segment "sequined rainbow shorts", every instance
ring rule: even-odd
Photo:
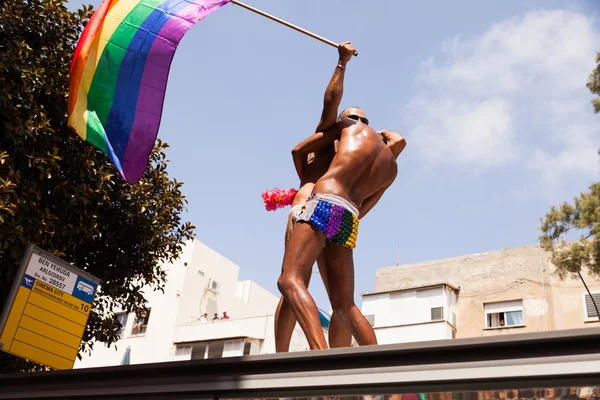
[[[346,200],[338,196],[322,194],[313,194],[297,217],[297,221],[303,221],[309,223],[311,226],[325,234],[327,241],[349,248],[354,249],[356,245],[359,223],[358,214],[358,210]]]

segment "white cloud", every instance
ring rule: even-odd
[[[412,141],[416,141],[416,146],[426,160],[432,163],[452,162],[457,164],[472,165],[483,167],[487,167],[504,163],[513,159],[517,156],[517,149],[505,146],[513,140],[510,104],[501,98],[493,98],[475,102],[446,100],[426,100],[422,98],[414,98],[407,107],[406,115],[418,115],[419,122],[410,135]],[[497,150],[502,147],[502,151]]]
[[[495,24],[479,37],[462,41],[457,37],[443,46],[447,59],[444,66],[437,67],[430,62],[429,67],[424,69],[423,78],[432,83],[457,86],[473,94],[486,95],[491,92],[498,94],[511,94],[521,92],[529,87],[538,87],[550,78],[558,78],[551,87],[546,88],[551,94],[581,88],[585,82],[585,78],[590,72],[598,42],[598,32],[594,30],[593,21],[583,14],[560,10],[552,11],[536,11]]]
[[[596,150],[600,145],[600,116],[593,115],[590,103],[591,96],[584,84],[593,67],[596,51],[600,50],[600,32],[594,26],[592,18],[580,13],[561,10],[534,11],[495,24],[480,36],[464,39],[457,36],[443,44],[441,61],[431,58],[423,63],[421,74],[417,77],[418,93],[404,109],[409,130],[409,137],[425,161],[438,164],[443,163],[468,166],[477,169],[499,167],[516,160],[542,176],[545,183],[555,186],[570,174],[596,174],[599,168]]]
[[[538,147],[533,150],[533,154],[528,163],[529,167],[541,175],[543,185],[551,192],[557,191],[560,184],[572,174],[595,175],[600,168],[599,159],[597,154],[598,142],[598,130],[592,123],[580,123],[574,121],[565,125],[561,135],[557,135],[551,139],[559,150],[551,152]]]

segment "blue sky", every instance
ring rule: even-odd
[[[343,106],[359,105],[365,110],[374,128],[396,130],[407,138],[408,146],[399,159],[399,176],[374,210],[362,221],[355,255],[356,293],[374,290],[376,268],[395,265],[398,251],[401,264],[536,243],[541,219],[550,206],[572,198],[598,178],[600,138],[598,131],[600,116],[594,116],[585,83],[600,45],[599,9],[592,0],[567,2],[554,0],[486,2],[471,0],[406,2],[395,0],[365,2],[353,0],[246,0],[250,4],[335,41],[351,40],[361,54],[348,64]],[[159,137],[170,144],[168,174],[183,182],[189,205],[185,218],[197,226],[197,238],[242,267],[240,279],[252,279],[274,293],[281,266],[286,211],[265,212],[260,192],[274,187],[289,188],[298,185],[290,153],[292,147],[314,131],[321,112],[323,92],[337,62],[337,50],[231,4],[218,10],[187,33],[179,46],[172,65]],[[314,275],[311,290],[321,308],[330,310],[319,276]],[[75,0],[68,6],[75,9],[82,2]]]

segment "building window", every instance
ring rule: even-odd
[[[431,321],[434,321],[443,320],[444,316],[444,308],[442,307],[433,307],[435,308],[431,308]]]
[[[220,341],[217,342],[210,342],[208,345],[208,349],[206,354],[206,358],[210,359],[217,358],[223,358],[224,342]]]
[[[192,350],[191,357],[192,360],[201,359],[206,359],[208,356],[209,344],[206,342],[197,342],[199,343],[194,343],[193,346]]]
[[[192,345],[178,345],[176,348],[176,356],[178,356],[191,355],[192,347]]]
[[[523,305],[521,299],[516,301],[489,303],[484,305],[486,322],[486,328],[500,328],[507,327],[524,326]]]
[[[192,347],[191,343],[186,345],[177,345],[176,348],[175,354],[174,361],[189,360],[191,359],[192,353]]]
[[[586,292],[584,292],[585,311],[586,315],[586,320],[598,320],[598,316],[596,312],[596,309],[592,300],[592,297]],[[600,310],[600,292],[596,293],[592,292],[593,299]]]
[[[375,314],[368,314],[370,315],[365,315],[365,317],[371,325],[373,328],[375,325]]]
[[[151,309],[147,309],[147,311],[142,311],[137,315],[133,325],[131,334],[134,335],[141,335],[146,333],[148,323],[150,315]]]
[[[252,344],[251,342],[245,342],[244,344],[244,348],[243,355],[250,355]]]
[[[125,335],[125,331],[128,319],[128,313],[118,313],[116,314],[116,318],[119,323],[121,327],[120,332],[119,330],[118,337],[122,339]]]
[[[229,341],[225,342],[223,349],[222,357],[230,357],[239,356],[243,355],[243,341],[241,340],[237,340],[233,341]]]

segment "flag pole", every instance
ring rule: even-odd
[[[339,44],[306,30],[274,16],[255,8],[248,5],[237,0],[231,0],[231,3],[235,4],[248,10],[272,20],[295,30],[329,45],[333,47],[338,48]],[[353,55],[358,56],[357,51]]]

